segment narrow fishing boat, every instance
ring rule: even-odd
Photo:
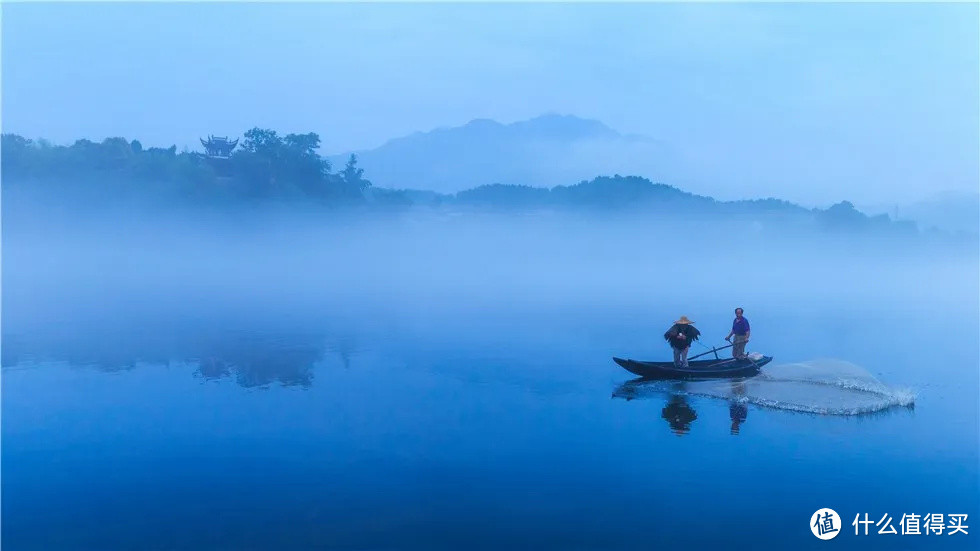
[[[719,358],[716,351],[729,347],[713,348],[709,351],[692,357],[691,360],[705,355],[714,353],[715,359],[689,361],[688,366],[684,368],[676,367],[672,361],[660,362],[642,361],[612,357],[615,362],[632,373],[648,379],[696,379],[750,377],[758,374],[763,366],[771,362],[773,358],[756,353],[749,354],[746,358],[739,359],[733,358]]]

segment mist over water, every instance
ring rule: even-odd
[[[497,548],[535,541],[546,547],[630,548],[647,541],[650,511],[672,520],[656,530],[658,540],[720,546],[722,535],[692,535],[698,518],[710,513],[705,495],[758,495],[759,508],[733,511],[733,522],[769,514],[784,541],[801,541],[795,522],[829,503],[840,512],[977,511],[978,260],[976,252],[957,243],[889,238],[772,224],[767,220],[607,212],[501,212],[412,209],[392,213],[292,208],[127,208],[115,214],[42,208],[5,199],[3,237],[4,543],[19,548],[216,547],[452,547],[481,541],[476,547]],[[694,319],[706,345],[723,344],[735,306],[744,307],[754,329],[749,349],[776,357],[760,376],[738,383],[640,384],[610,360],[613,355],[649,360],[670,359],[661,333],[681,314]],[[785,482],[821,468],[849,475],[798,495],[786,496]],[[914,493],[893,481],[898,476],[936,480]],[[730,537],[749,544],[753,532],[735,530]],[[731,464],[743,465],[744,476],[722,475]],[[75,490],[55,503],[48,498],[67,486]],[[679,506],[692,515],[670,515]]]
[[[39,205],[11,203],[5,205],[5,275],[11,283],[80,295],[91,289],[103,297],[135,292],[150,300],[198,292],[204,300],[306,300],[383,302],[384,306],[425,304],[433,308],[476,303],[521,308],[530,303],[671,306],[694,302],[755,300],[830,301],[847,305],[858,299],[876,298],[894,303],[928,301],[969,305],[976,287],[966,284],[978,268],[972,245],[905,237],[884,237],[777,224],[760,216],[714,220],[702,216],[633,212],[535,212],[516,214],[485,212],[443,212],[423,208],[394,213],[364,213],[290,208],[206,210],[140,208],[99,214],[65,216]]]
[[[753,229],[752,221],[717,222],[679,217],[648,219],[638,215],[545,213],[525,215],[412,211],[389,216],[379,214],[239,211],[205,213],[180,210],[135,212],[106,221],[57,218],[40,209],[7,218],[4,230],[4,315],[8,349],[19,350],[18,340],[73,339],[78,327],[133,332],[138,341],[171,340],[176,348],[226,331],[341,332],[350,335],[413,335],[421,341],[460,338],[513,344],[568,330],[567,323],[606,348],[602,356],[623,355],[648,360],[670,354],[658,334],[682,313],[695,320],[709,344],[722,342],[733,307],[744,306],[753,320],[774,326],[816,316],[835,320],[824,335],[799,336],[828,357],[839,357],[835,350],[842,340],[857,343],[875,329],[860,320],[921,310],[967,317],[977,310],[977,257],[958,248],[800,230],[799,236]],[[126,347],[126,338],[110,348]]]

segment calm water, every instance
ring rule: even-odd
[[[778,303],[745,307],[756,332],[750,348],[772,354],[778,363],[836,357],[858,365],[883,382],[915,391],[915,408],[897,407],[862,416],[815,415],[653,388],[630,400],[612,396],[631,376],[610,361],[610,356],[667,357],[659,337],[676,308],[578,306],[404,307],[385,315],[385,307],[335,303],[330,311],[308,305],[177,308],[147,300],[141,305],[52,312],[36,324],[5,318],[3,360],[3,549],[228,549],[397,548],[651,548],[663,546],[775,548],[977,548],[977,536],[899,535],[854,536],[850,522],[857,513],[893,516],[896,529],[903,513],[967,513],[967,526],[978,521],[978,317],[975,303],[952,307],[813,304],[793,310]],[[807,528],[811,513],[826,506],[844,517],[844,532],[830,544],[817,540]],[[685,311],[719,311],[719,319],[697,320],[707,336],[724,337],[728,306],[700,304]],[[942,328],[943,339],[920,338],[919,328]]]
[[[704,260],[668,264],[649,239],[674,230],[606,220],[438,219],[334,224],[290,222],[234,223],[132,217],[59,226],[22,208],[5,217],[3,252],[2,445],[2,545],[6,550],[429,548],[744,549],[866,548],[977,549],[979,536],[892,535],[855,536],[850,523],[858,513],[898,522],[904,513],[968,514],[967,526],[980,522],[980,410],[980,302],[976,253],[937,253],[927,245],[862,243],[836,235],[805,241],[758,238]],[[694,318],[708,343],[723,343],[734,306],[744,306],[754,329],[749,349],[776,357],[766,373],[803,363],[831,381],[748,382],[742,391],[628,384],[634,377],[610,361],[613,355],[645,359],[670,357],[660,334],[681,314]],[[843,532],[830,544],[810,533],[810,516],[826,506],[843,516]],[[890,389],[885,399],[834,381],[841,364]],[[699,228],[696,243],[709,244],[727,235],[727,227]],[[868,408],[875,412],[857,416],[801,413],[799,409],[836,413]]]

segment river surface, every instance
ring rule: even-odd
[[[135,320],[109,312],[24,334],[5,323],[3,378],[3,542],[5,549],[296,549],[332,547],[389,548],[646,548],[663,545],[805,548],[826,545],[809,533],[808,519],[818,508],[831,507],[845,519],[838,547],[891,548],[899,537],[903,548],[975,548],[976,535],[855,535],[850,524],[856,514],[899,519],[905,513],[964,513],[972,521],[978,513],[977,316],[971,311],[812,311],[803,316],[777,308],[750,310],[755,336],[748,347],[776,357],[765,373],[798,373],[801,361],[812,370],[814,381],[745,381],[749,387],[641,384],[609,359],[613,355],[666,358],[669,352],[658,336],[666,327],[636,312],[588,308],[515,310],[501,307],[476,313],[445,309],[417,318],[351,320],[322,312],[209,312]],[[907,339],[911,324],[944,327],[947,337],[937,347]],[[877,391],[834,382],[840,374],[876,380]],[[710,324],[715,336],[724,337],[724,318]],[[839,336],[861,326],[860,336]]]
[[[291,244],[295,252],[219,234],[171,246],[146,237],[127,245],[122,231],[86,239],[89,249],[64,244],[70,231],[21,233],[5,228],[2,383],[2,542],[4,550],[227,549],[641,549],[664,548],[715,549],[977,549],[979,525],[964,534],[878,534],[909,514],[967,514],[967,527],[980,521],[978,284],[976,257],[944,264],[896,256],[850,265],[847,255],[819,259],[811,249],[763,262],[662,265],[663,255],[626,255],[625,243],[644,244],[633,229],[615,237],[553,233],[546,244],[536,231],[489,239],[479,253],[459,258],[471,245],[432,238],[424,249],[396,243],[382,251],[363,252],[400,234],[386,229],[369,238],[271,235],[264,242]],[[742,306],[754,329],[748,349],[775,357],[760,377],[738,383],[644,384],[611,361],[612,355],[652,361],[671,357],[661,335],[680,314],[695,320],[706,344],[723,344],[735,306]],[[842,519],[832,544],[813,537],[810,518],[820,508],[832,508]],[[873,522],[867,536],[855,535],[852,521],[867,514]],[[336,243],[334,251],[309,259],[325,243]]]

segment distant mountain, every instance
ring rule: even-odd
[[[389,141],[376,149],[356,152],[366,177],[376,186],[395,189],[411,189],[450,193],[490,184],[527,185],[538,187],[550,187],[590,179],[599,174],[645,174],[658,177],[650,168],[663,164],[670,158],[664,145],[643,136],[623,135],[600,122],[567,115],[551,114],[505,125],[489,119],[476,119],[462,126],[416,133]],[[334,166],[343,166],[349,153],[328,157]]]

